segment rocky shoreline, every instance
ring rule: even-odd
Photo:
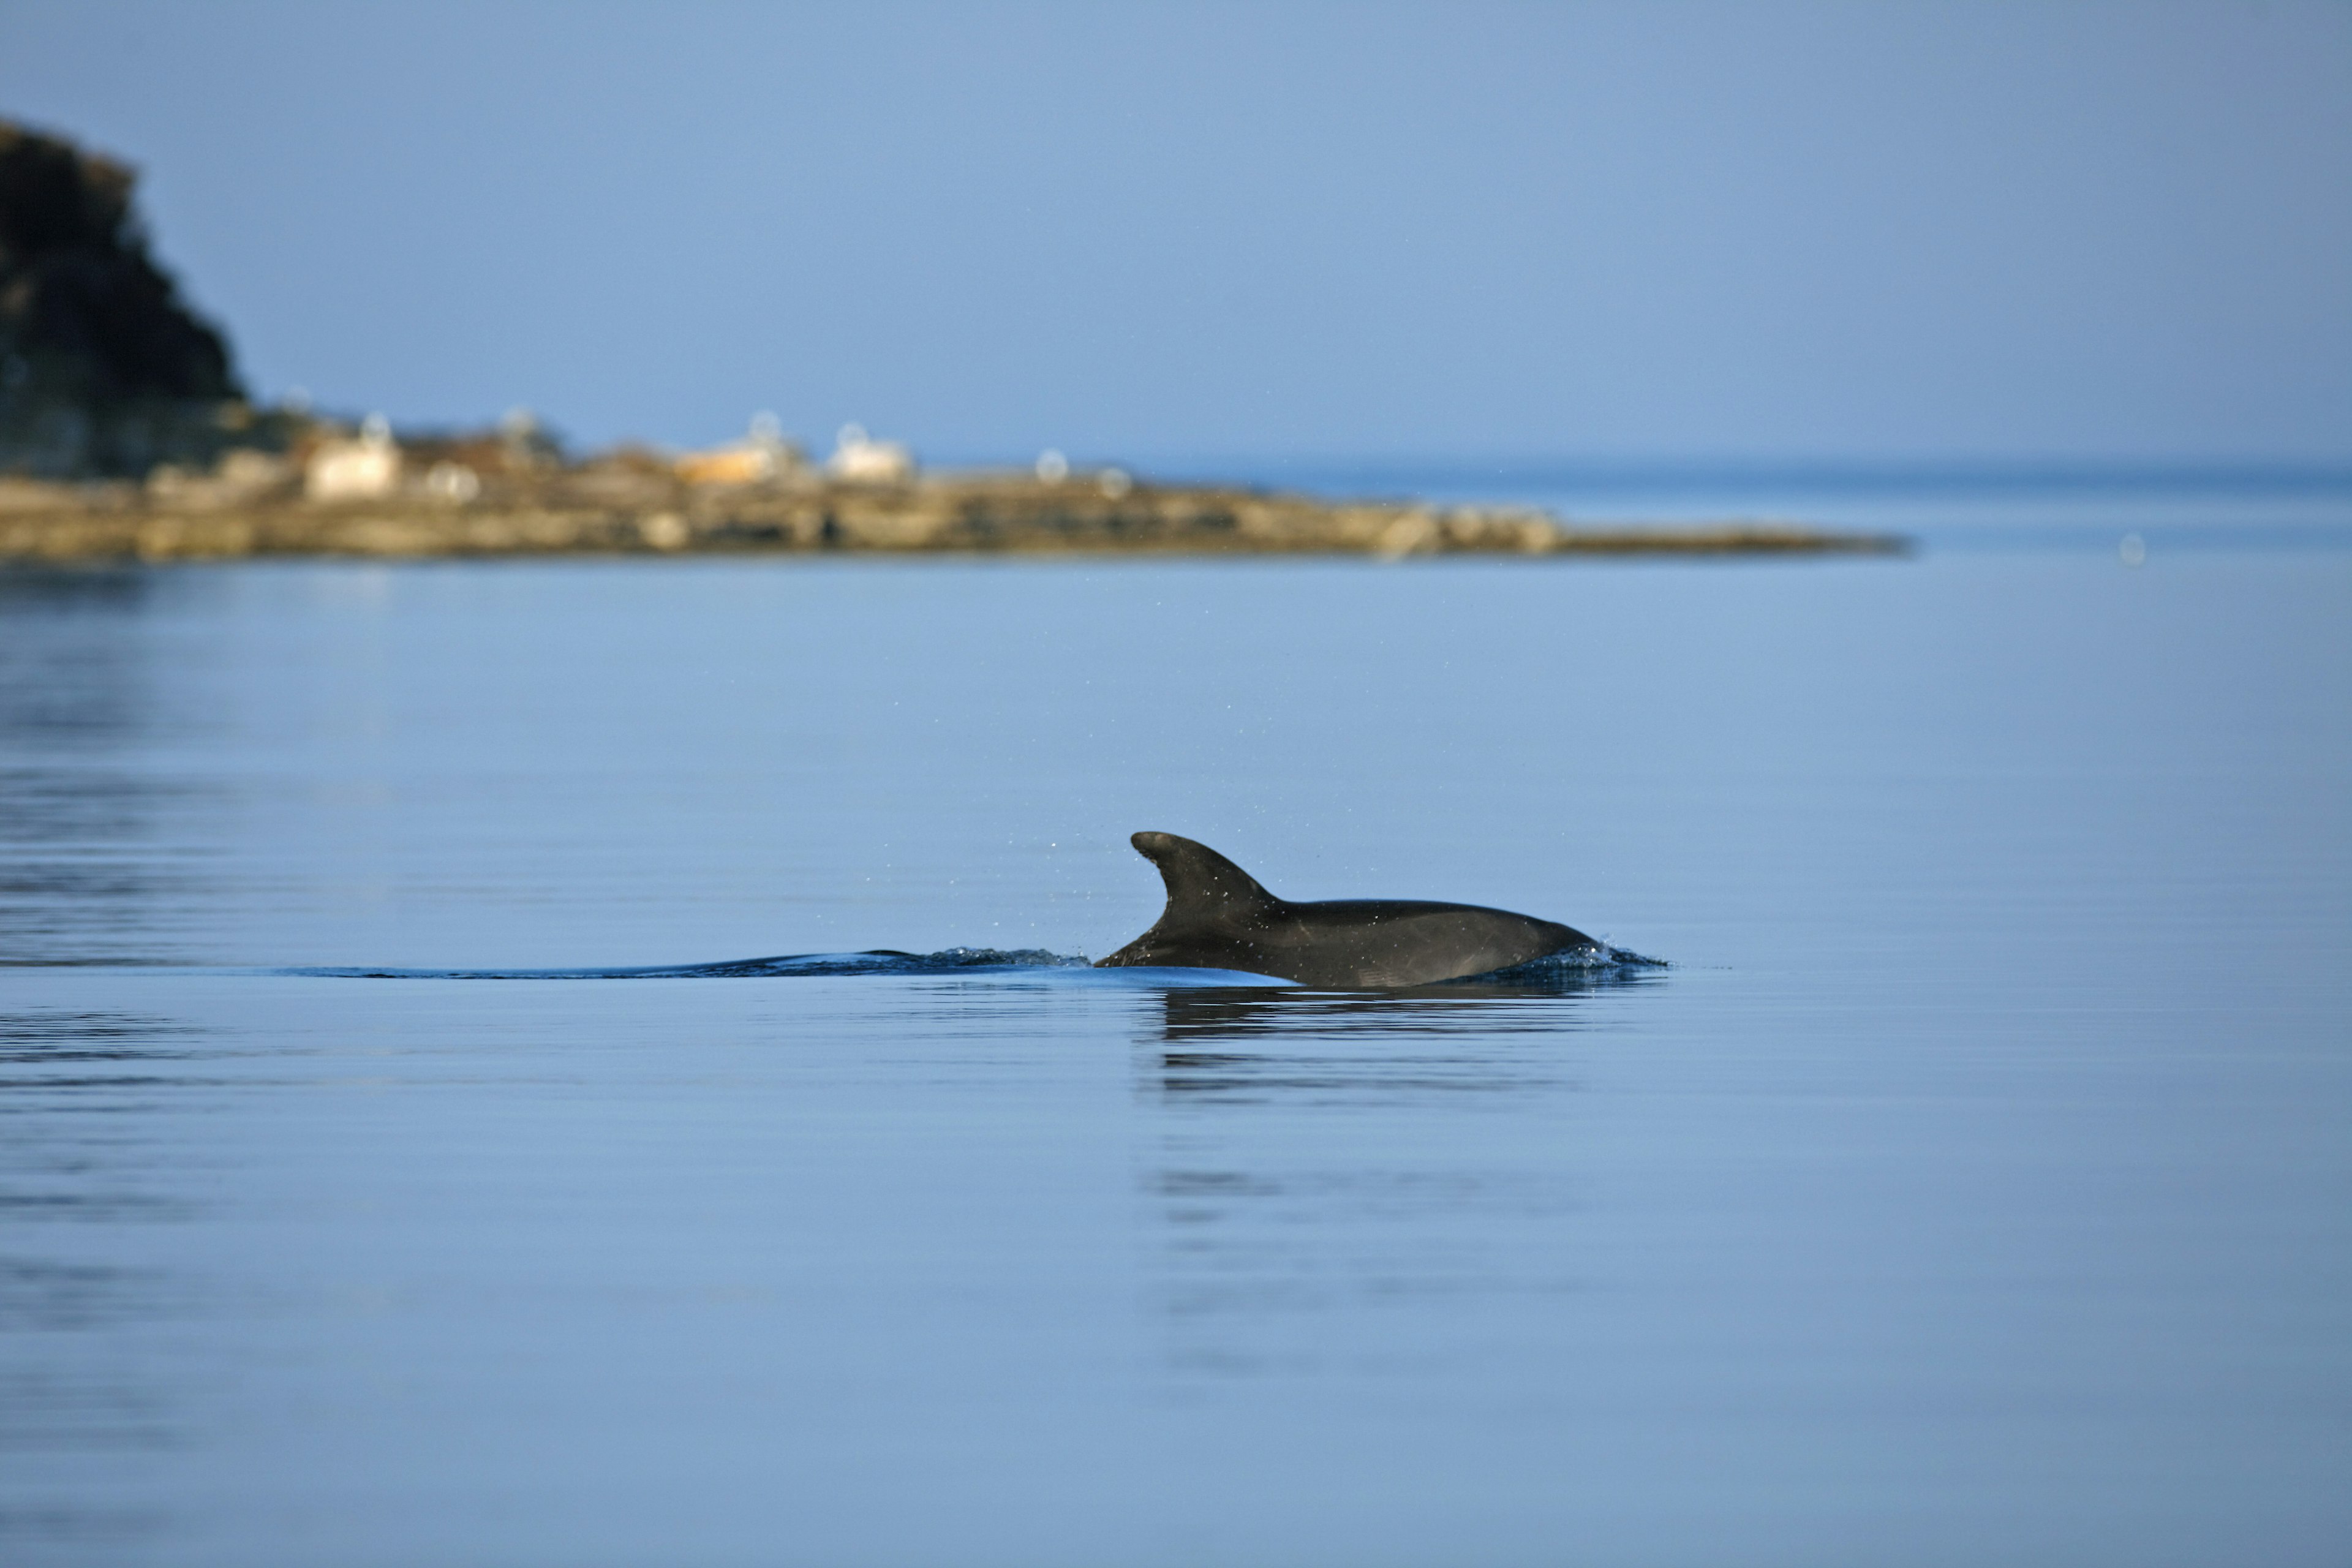
[[[162,476],[147,484],[76,485],[0,479],[0,563],[48,563],[225,560],[264,557],[460,558],[583,555],[911,553],[1360,554],[1389,559],[1446,552],[1513,556],[1901,553],[1908,543],[1897,536],[1829,532],[1775,522],[1669,526],[1573,526],[1539,510],[1382,501],[1339,502],[1241,488],[1141,484],[1116,472],[1049,482],[1024,473],[940,474],[883,486],[806,478],[787,483],[699,485],[649,463],[637,468],[589,465],[475,487],[356,500],[320,500],[271,492],[271,476],[240,487],[233,476]]]

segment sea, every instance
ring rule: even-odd
[[[1256,476],[1316,489],[1548,506],[1594,521],[1754,517],[1905,533],[1907,555],[1802,559],[733,559],[264,563],[0,572],[0,1559],[13,1564],[565,1565],[2341,1565],[2352,1538],[2352,476],[2299,470],[1587,470],[1298,464]],[[1663,962],[1371,993],[1318,993],[1243,973],[1087,968],[1156,919],[1162,890],[1127,837],[1149,828],[1205,841],[1285,898],[1435,898],[1529,911]]]

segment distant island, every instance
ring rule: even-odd
[[[520,410],[492,429],[397,433],[383,419],[341,420],[298,406],[256,406],[236,374],[227,334],[190,310],[152,253],[132,205],[133,171],[58,138],[0,121],[0,563],[199,560],[301,555],[392,558],[593,554],[921,552],[1495,554],[1515,555],[1900,552],[1903,539],[1748,521],[1677,527],[1577,526],[1534,509],[1433,505],[1407,500],[1338,501],[1236,486],[1154,484],[1115,468],[1078,468],[1051,451],[1022,468],[925,473],[907,447],[845,427],[826,460],[813,462],[764,416],[739,441],[684,454],[631,446],[574,458]]]

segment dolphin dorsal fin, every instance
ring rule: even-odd
[[[1271,906],[1279,901],[1238,866],[1205,846],[1172,834],[1146,831],[1131,836],[1132,846],[1160,870],[1169,899],[1159,926],[1182,926]]]

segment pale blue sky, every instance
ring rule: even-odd
[[[411,420],[474,421],[523,402],[584,440],[722,438],[761,407],[814,440],[852,417],[942,458],[1020,457],[1045,445],[1143,462],[1206,457],[2352,459],[2352,5],[989,6],[196,5],[0,0],[0,108],[139,163],[162,251],[227,325],[258,388]]]

